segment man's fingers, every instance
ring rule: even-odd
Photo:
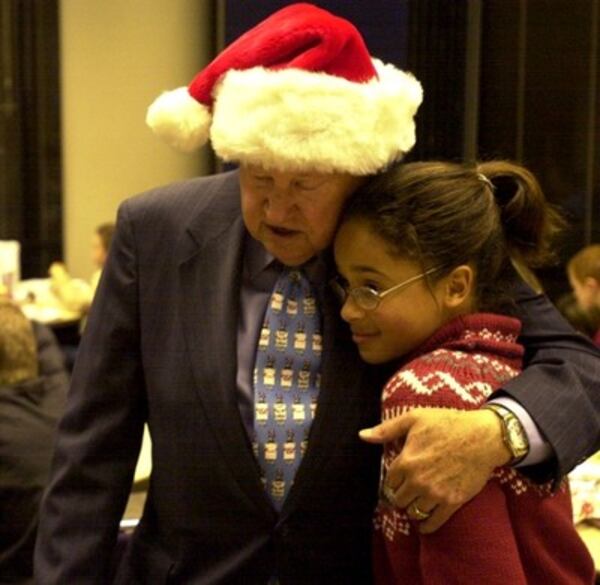
[[[373,427],[359,431],[359,435],[361,439],[367,442],[380,444],[389,442],[404,438],[414,423],[414,418],[407,413],[398,417],[391,419]]]
[[[460,507],[459,505],[439,505],[433,509],[430,517],[419,523],[419,531],[423,534],[427,534],[432,533],[439,529]],[[418,508],[421,508],[420,503]]]
[[[430,518],[435,510],[436,506],[435,502],[428,501],[423,498],[419,498],[406,507],[406,512],[410,519],[420,522],[424,522]]]
[[[403,508],[407,508],[410,504],[418,499],[420,502],[424,502],[424,498],[420,497],[419,491],[412,485],[407,482],[402,482],[395,490],[395,502],[398,507]],[[430,507],[426,508],[427,510],[432,509],[436,504],[432,502]]]

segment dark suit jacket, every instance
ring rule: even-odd
[[[359,441],[356,431],[377,421],[383,372],[362,365],[331,297],[325,296],[322,388],[307,451],[279,519],[260,484],[259,471],[236,404],[236,340],[242,258],[246,234],[241,217],[237,173],[233,172],[159,189],[126,202],[120,209],[117,231],[76,363],[67,413],[61,425],[52,481],[44,506],[37,552],[37,577],[40,583],[102,583],[106,576],[117,527],[127,499],[145,420],[149,423],[153,446],[153,468],[145,511],[117,577],[119,583],[264,583],[276,572],[283,583],[369,583],[371,515],[376,496],[380,451]],[[578,343],[563,332],[554,339],[572,348]],[[586,392],[581,385],[574,389],[573,403],[585,401]],[[561,462],[574,458],[568,448],[557,454]],[[543,394],[546,389],[540,386],[530,391]],[[590,353],[588,362],[598,364]]]

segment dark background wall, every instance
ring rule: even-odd
[[[0,6],[0,239],[18,239],[21,243],[22,276],[25,278],[44,275],[51,261],[62,256],[62,242],[59,79],[58,46],[59,37],[57,0],[45,0],[41,2],[25,2],[17,0],[2,0]]]
[[[406,63],[408,39],[407,35],[408,3],[403,1],[375,0],[317,0],[312,3],[349,20],[357,26],[365,39],[367,46],[372,49],[373,55],[387,62],[402,64]],[[224,10],[221,15],[225,20],[220,24],[224,27],[223,36],[225,44],[229,44],[244,32],[277,10],[292,3],[288,0],[257,0],[250,2],[241,2],[237,0],[224,0]]]
[[[483,5],[481,25],[481,63],[478,149],[482,157],[501,156],[513,158],[526,164],[539,178],[548,198],[563,209],[572,227],[563,240],[560,251],[563,262],[584,245],[600,242],[600,116],[599,101],[600,13],[598,0],[487,0]],[[565,289],[564,270],[559,266],[540,273],[549,293],[555,296]]]

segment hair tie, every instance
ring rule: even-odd
[[[484,183],[491,189],[492,193],[494,193],[496,188],[489,178],[488,178],[482,173],[477,173],[477,177],[480,181]]]

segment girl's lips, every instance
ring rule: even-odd
[[[375,337],[376,333],[365,333],[353,332],[352,337],[352,339],[354,343],[359,344],[363,343]]]

